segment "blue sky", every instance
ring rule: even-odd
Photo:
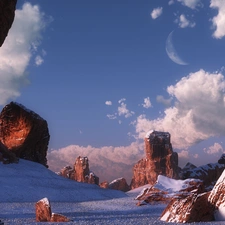
[[[16,19],[4,45],[0,50],[1,61],[0,68],[2,74],[0,91],[4,94],[0,102],[2,107],[13,99],[35,111],[48,121],[51,138],[48,159],[51,170],[56,170],[68,164],[72,165],[78,155],[88,156],[93,170],[99,172],[104,179],[131,175],[131,166],[144,156],[143,139],[146,132],[152,129],[170,132],[174,150],[179,153],[181,166],[190,161],[198,165],[211,161],[215,162],[224,151],[225,118],[224,120],[225,104],[224,92],[225,84],[224,78],[225,54],[225,0],[219,0],[173,0],[114,1],[92,0],[68,0],[64,3],[50,0],[36,0],[24,1],[20,0],[17,5]],[[169,46],[166,45],[169,35],[173,30]],[[182,65],[178,62],[184,62],[188,65]],[[167,55],[166,48],[171,49]]]

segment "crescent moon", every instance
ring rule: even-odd
[[[175,49],[172,41],[173,33],[175,31],[172,31],[168,36],[168,37],[166,41],[166,51],[169,58],[174,62],[180,65],[188,65],[188,63],[182,60],[177,53]]]

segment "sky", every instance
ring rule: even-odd
[[[87,156],[92,170],[103,180],[111,180],[120,177],[131,178],[133,165],[144,156],[144,136],[151,129],[170,132],[173,148],[179,155],[179,166],[183,166],[189,161],[196,165],[201,165],[211,162],[216,162],[224,151],[225,119],[224,115],[225,109],[225,50],[225,0],[140,0],[116,0],[112,1],[94,0],[68,0],[64,3],[54,0],[19,0],[13,25],[5,42],[0,49],[0,103],[2,107],[11,101],[16,101],[34,111],[47,120],[51,137],[48,153],[48,163],[51,170],[56,171],[67,165],[73,165],[77,156]]]

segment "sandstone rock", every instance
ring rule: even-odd
[[[220,221],[221,220],[225,221],[225,169],[222,174],[216,183],[210,194],[208,199],[211,204],[215,206],[215,219]]]
[[[89,162],[87,157],[83,157],[79,156],[75,161],[74,168],[73,168],[69,166],[64,167],[58,174],[66,178],[67,178],[78,181],[79,182],[83,182],[93,184],[99,184],[99,179],[94,173],[90,171],[89,166]]]
[[[121,178],[117,179],[113,181],[110,183],[109,184],[108,188],[116,190],[118,190],[126,192],[130,190],[130,188],[128,184],[127,183],[125,178]]]
[[[5,40],[5,39],[8,34],[8,32],[11,27],[14,20],[15,12],[15,11],[17,0],[1,0],[0,3],[0,48]]]
[[[187,197],[183,199],[173,199],[163,212],[160,219],[163,221],[170,222],[186,223],[197,222],[203,222],[212,221],[214,220],[214,216],[213,214],[214,210],[214,206],[208,201],[209,192],[207,192],[202,194],[196,195],[198,194],[192,194]]]
[[[0,141],[7,147],[10,152],[14,153],[17,157],[36,162],[40,163],[47,166],[47,161],[46,157],[47,153],[48,145],[50,137],[47,122],[37,114],[30,110],[26,109],[23,105],[13,102],[5,106],[2,111],[0,115]]]
[[[102,188],[109,188],[109,182],[105,181],[104,181],[102,182],[101,182],[99,186]]]
[[[50,202],[47,198],[43,198],[35,204],[36,212],[36,221],[39,222],[69,222],[70,220],[65,216],[60,214],[52,213]]]
[[[50,202],[49,201],[47,198],[44,198],[42,199],[35,204],[36,212],[36,221],[39,222],[47,222],[51,220],[51,215],[52,215]]]
[[[0,162],[1,160],[4,164],[13,163],[17,163],[18,161],[18,159],[15,154],[11,152],[0,142]]]
[[[71,220],[65,216],[60,214],[52,213],[52,215],[50,221],[51,222],[70,222]]]
[[[156,182],[158,175],[164,175],[171,178],[175,178],[175,179],[179,178],[179,173],[180,169],[178,166],[178,155],[175,151],[174,153],[172,147],[170,140],[170,134],[167,132],[151,131],[146,134],[145,140],[145,148],[146,158],[140,160],[133,168],[133,177],[131,183],[131,189],[148,184],[152,184],[152,185]]]

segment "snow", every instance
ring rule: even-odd
[[[193,179],[179,180],[172,179],[162,175],[159,175],[155,185],[153,186],[156,188],[163,191],[167,191],[169,193],[174,193],[184,189],[188,188],[190,182],[193,181],[198,181],[197,179]]]
[[[69,218],[74,221],[62,224],[80,224],[84,225],[105,224],[124,224],[128,225],[133,224],[167,224],[159,220],[161,214],[166,205],[148,205],[140,207],[136,206],[136,202],[133,197],[142,190],[146,186],[130,191],[126,194],[122,192],[109,189],[102,189],[95,185],[80,183],[62,177],[57,175],[40,164],[20,159],[19,164],[8,164],[4,165],[0,163],[0,206],[1,210],[0,215],[0,219],[7,225],[15,224],[19,225],[24,224],[40,224],[35,221],[35,203],[44,198],[48,198],[51,203],[52,212],[61,214]],[[46,223],[42,222],[43,225],[57,224],[59,223]],[[221,224],[216,222],[212,223],[203,223],[206,224]]]

